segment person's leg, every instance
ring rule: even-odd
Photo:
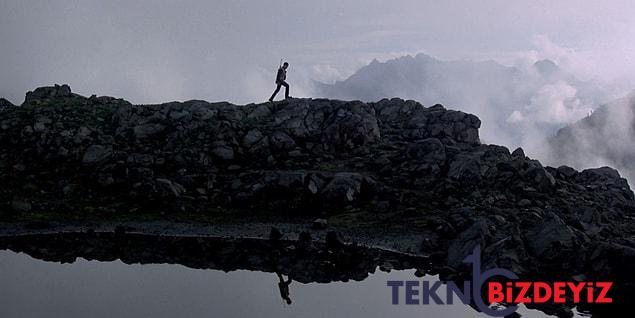
[[[279,91],[281,87],[281,85],[282,84],[278,83],[276,88],[269,100],[269,101],[273,101],[273,99],[274,99],[276,95]]]
[[[283,81],[281,84],[285,87],[285,99],[288,99],[289,97],[289,84],[287,82]]]

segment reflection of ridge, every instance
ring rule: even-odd
[[[25,253],[34,258],[50,262],[73,263],[79,258],[106,262],[120,260],[126,264],[177,264],[196,269],[210,269],[226,271],[247,270],[273,273],[277,275],[280,295],[287,304],[291,304],[289,286],[293,280],[302,283],[326,283],[351,280],[360,281],[365,279],[378,268],[388,271],[392,269],[401,270],[417,268],[419,273],[440,274],[440,280],[457,280],[461,277],[469,279],[460,272],[453,273],[441,264],[432,264],[428,258],[354,245],[327,243],[303,240],[296,241],[200,237],[164,236],[139,234],[101,233],[83,233],[36,234],[0,237],[0,250],[8,250]],[[615,313],[631,309],[622,300],[619,304],[595,306],[579,305],[578,310],[590,311],[594,317],[615,317]],[[536,309],[560,317],[570,317],[571,311],[566,304],[527,304],[528,309]],[[627,288],[614,294],[614,299],[623,299],[633,292]],[[543,277],[540,281],[553,281]]]
[[[310,242],[252,239],[233,239],[198,237],[158,236],[139,234],[91,233],[63,233],[65,234],[25,235],[0,238],[0,248],[25,253],[37,259],[54,262],[73,263],[79,257],[89,260],[106,261],[113,261],[118,259],[127,264],[178,264],[197,269],[215,269],[224,271],[251,270],[275,273],[288,276],[301,283],[317,282],[322,283],[353,280],[362,281],[380,265],[387,263],[394,269],[424,268],[428,263],[426,258],[412,256],[353,245],[327,246],[321,242]]]

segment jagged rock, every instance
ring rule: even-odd
[[[31,202],[22,198],[14,198],[11,202],[11,207],[14,211],[19,212],[27,212],[31,211],[32,207]]]
[[[158,178],[156,181],[160,194],[164,196],[173,197],[179,197],[185,192],[185,188],[181,185],[168,179]]]
[[[127,159],[128,164],[132,164],[145,167],[151,166],[155,162],[155,158],[152,155],[148,154],[134,153],[130,155],[129,155]]]
[[[333,176],[333,178],[325,187],[322,193],[328,200],[332,200],[336,202],[352,202],[360,195],[363,178],[359,173],[338,173]]]
[[[161,132],[166,128],[164,125],[156,123],[151,123],[147,124],[144,124],[133,127],[133,133],[135,137],[135,138],[140,139],[151,137]]]
[[[173,110],[175,111],[171,111],[169,115],[170,119],[174,120],[175,121],[187,121],[191,120],[191,114],[189,111],[183,110]]]
[[[328,222],[326,219],[318,218],[319,219],[315,219],[312,223],[312,227],[313,229],[322,230],[327,228],[328,226]]]
[[[535,184],[538,189],[544,190],[548,190],[552,188],[555,184],[555,178],[545,169],[542,166],[539,162],[533,160],[529,162],[529,167],[525,173],[528,178]]]
[[[105,187],[112,185],[115,181],[113,176],[109,173],[101,173],[99,174],[98,175],[97,182],[100,186]]]
[[[267,105],[260,105],[256,107],[255,106],[254,110],[247,115],[247,118],[256,119],[262,118],[271,115],[271,111]]]
[[[303,231],[299,233],[298,238],[298,242],[296,246],[299,252],[312,250],[314,247],[311,235],[307,231]]]
[[[576,237],[574,233],[560,217],[553,213],[550,213],[537,223],[534,227],[530,229],[526,235],[527,238],[526,243],[533,253],[545,259],[556,259],[564,253],[575,251],[576,241]]]
[[[285,133],[281,131],[275,131],[269,138],[270,145],[277,151],[281,152],[282,151],[286,151],[290,150],[294,148],[296,144],[294,140],[290,136]]]
[[[518,206],[521,207],[526,207],[531,206],[531,201],[528,199],[524,198],[522,199],[518,202]]]
[[[467,229],[461,233],[453,240],[448,249],[448,257],[447,261],[448,265],[455,267],[459,267],[463,261],[473,250],[477,245],[484,247],[487,241],[487,237],[491,235],[489,231],[488,222],[484,219],[480,219]]]
[[[388,261],[384,261],[379,267],[380,271],[387,272],[389,272],[394,269],[394,266]]]
[[[326,246],[328,249],[335,250],[341,249],[344,245],[338,233],[334,231],[331,231],[327,232],[325,240]]]
[[[526,157],[524,152],[522,148],[519,147],[513,151],[511,155],[513,159],[524,159]]]
[[[448,175],[450,178],[470,184],[478,183],[481,179],[481,162],[478,156],[467,154],[458,154],[453,160],[450,164]]]
[[[11,109],[15,107],[17,107],[16,106],[7,100],[3,98],[0,98],[0,112],[3,112]]]
[[[567,178],[569,178],[574,177],[577,173],[578,172],[574,169],[568,166],[567,166],[564,165],[557,168],[558,173]]]
[[[338,147],[346,147],[348,148],[374,142],[380,139],[380,131],[378,126],[374,108],[366,104],[359,102],[351,102],[337,109],[335,113],[326,119],[323,131],[326,140]]]
[[[55,86],[51,87],[42,87],[38,88],[33,91],[27,92],[25,100],[25,104],[37,104],[43,102],[47,100],[73,97],[73,95],[69,86],[65,84],[60,86],[56,84]]]
[[[102,163],[107,161],[113,154],[112,148],[106,146],[100,145],[92,145],[87,149],[82,158],[82,163],[87,165],[96,164]]]
[[[243,147],[248,148],[250,148],[259,141],[263,138],[263,134],[257,129],[251,129],[244,137],[242,143]]]
[[[584,170],[576,175],[576,181],[586,185],[615,185],[624,187],[628,187],[626,180],[620,177],[619,173],[615,169],[608,167],[600,167],[602,168],[588,169]]]
[[[270,146],[269,137],[265,136],[251,146],[249,150],[249,153],[256,157],[265,158],[270,155]]]
[[[436,164],[440,165],[444,163],[446,158],[445,149],[444,145],[439,139],[433,138],[430,138],[415,142],[409,145],[408,150],[408,154],[419,161]]]
[[[306,173],[302,171],[287,171],[283,172],[279,172],[277,177],[278,179],[278,186],[279,186],[285,189],[295,189],[303,187],[305,183]]]
[[[232,148],[226,145],[220,145],[212,149],[212,154],[218,158],[223,160],[227,160],[228,161],[234,159],[235,155],[234,152]]]
[[[269,239],[273,241],[276,241],[280,240],[283,236],[283,234],[275,227],[271,227],[270,233],[269,235]]]
[[[307,188],[310,192],[312,194],[316,194],[323,188],[325,184],[325,180],[316,174],[310,174],[308,178],[308,183]]]

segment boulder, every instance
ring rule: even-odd
[[[467,154],[460,154],[455,156],[451,162],[448,172],[448,177],[455,180],[463,182],[467,184],[475,184],[479,182],[482,178],[481,171],[481,161],[479,155]]]
[[[14,198],[11,202],[11,207],[14,211],[19,212],[30,212],[32,208],[32,205],[30,201],[26,199],[22,198]]]
[[[56,84],[57,85],[46,87],[42,87],[38,88],[33,91],[27,92],[25,99],[25,104],[38,104],[38,103],[53,99],[58,99],[74,97],[69,86],[65,84],[60,86]]]
[[[455,268],[458,268],[466,257],[471,254],[474,248],[478,245],[482,247],[486,246],[487,238],[491,235],[489,229],[489,222],[485,219],[479,219],[464,231],[459,234],[450,244],[448,249],[447,264]]]
[[[305,183],[306,173],[302,171],[283,171],[278,173],[277,177],[278,179],[278,186],[287,189],[291,189],[295,190],[303,188]]]
[[[542,166],[538,161],[533,160],[529,162],[529,166],[525,173],[525,174],[529,179],[536,187],[538,189],[542,191],[546,191],[550,190],[554,187],[556,182],[554,177],[544,168]]]
[[[158,191],[161,196],[170,197],[179,197],[186,192],[185,188],[181,185],[168,179],[162,178],[157,178],[156,181]]]
[[[427,139],[421,140],[411,143],[408,147],[408,155],[413,158],[420,162],[431,163],[441,165],[446,161],[445,147],[439,139],[435,138],[429,138]]]
[[[272,148],[276,151],[280,152],[284,152],[288,151],[292,149],[296,146],[295,142],[289,135],[282,131],[274,131],[269,138],[269,142]]]
[[[247,132],[243,138],[242,145],[242,146],[248,149],[250,148],[259,141],[263,138],[263,135],[259,129],[252,129]]]
[[[100,145],[93,145],[88,147],[84,154],[82,158],[82,163],[86,165],[100,164],[105,162],[113,156],[113,151],[111,147]]]
[[[513,159],[525,159],[525,154],[522,148],[519,147],[513,151],[511,155]]]
[[[342,148],[350,148],[378,141],[381,136],[374,109],[368,105],[361,102],[350,102],[336,109],[325,121],[325,125],[323,129],[324,141],[332,144],[336,147]]]
[[[235,158],[235,154],[233,149],[229,146],[225,145],[219,145],[215,147],[214,147],[211,152],[216,158],[227,161],[233,160]]]
[[[327,200],[331,200],[335,202],[351,202],[358,198],[361,192],[363,177],[357,173],[348,173],[342,172],[340,173],[336,173],[331,180],[325,187],[322,192],[322,194]]]
[[[323,230],[327,228],[328,226],[328,222],[327,220],[322,218],[317,218],[319,219],[315,219],[312,223],[312,228],[318,230]]]
[[[135,138],[139,139],[143,139],[155,136],[156,134],[160,133],[165,130],[166,127],[164,125],[157,123],[150,123],[146,124],[143,124],[133,127],[133,134]]]
[[[578,182],[585,185],[613,185],[623,187],[628,187],[628,184],[626,180],[620,177],[620,175],[617,170],[609,167],[603,167],[599,168],[589,169],[584,170],[577,175],[575,179]]]
[[[529,230],[525,235],[525,241],[531,253],[542,259],[546,259],[551,260],[556,259],[568,252],[575,252],[577,242],[575,234],[569,226],[555,213],[550,212],[533,226]]]

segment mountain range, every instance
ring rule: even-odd
[[[445,61],[423,54],[412,56],[406,56],[382,62],[375,60],[360,69],[345,80],[329,84],[315,82],[315,96],[348,100],[355,99],[369,102],[396,96],[407,99],[412,99],[427,105],[439,103],[477,115],[484,123],[481,132],[482,141],[506,145],[510,147],[522,146],[536,152],[543,137],[553,134],[560,128],[585,116],[595,107],[608,99],[608,94],[595,83],[580,80],[550,60],[540,60],[527,67],[506,66],[494,61],[471,61],[467,60]]]

